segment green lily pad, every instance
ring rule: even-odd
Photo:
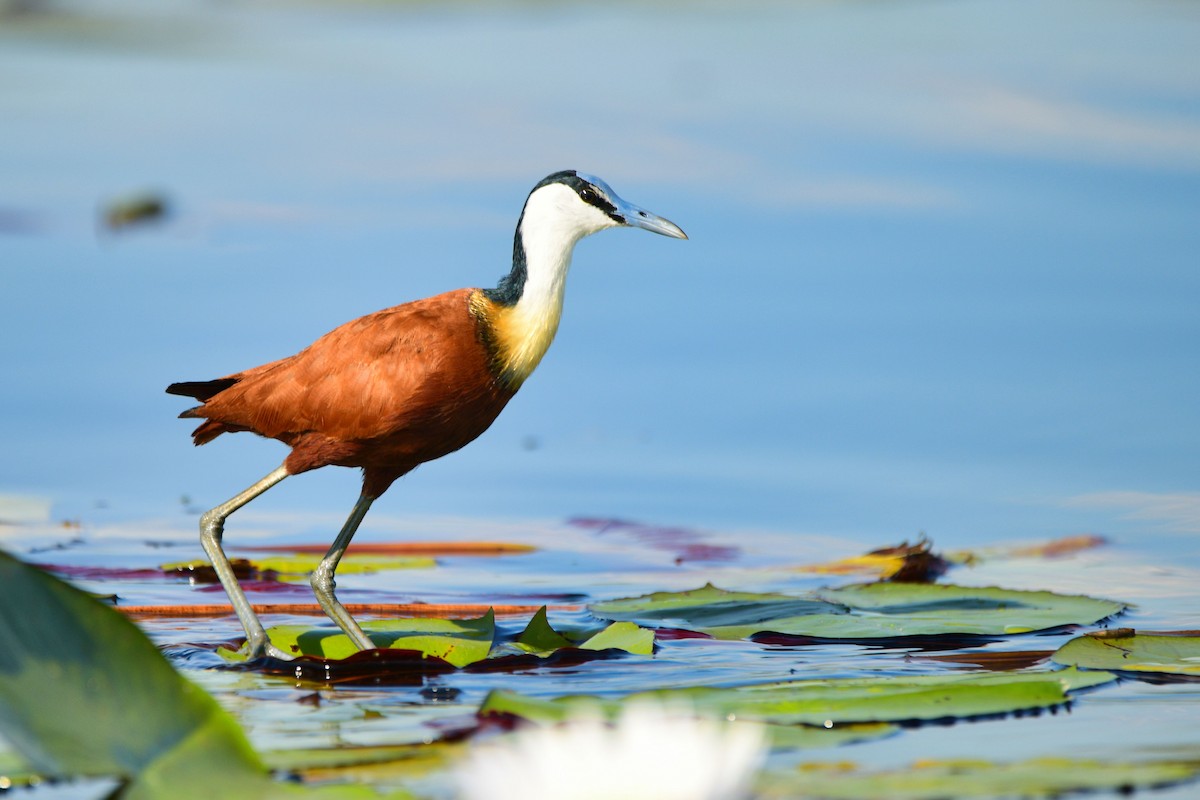
[[[792,798],[797,796],[852,800],[870,797],[885,797],[891,800],[932,800],[986,797],[1056,798],[1068,793],[1090,791],[1113,791],[1123,795],[1136,790],[1176,784],[1194,780],[1200,771],[1200,762],[1153,761],[1137,762],[1119,762],[1061,758],[1037,758],[1011,763],[994,763],[986,761],[950,761],[922,762],[905,769],[864,773],[847,769],[844,763],[833,765],[802,765],[799,774],[783,779],[772,777],[759,789],[761,798]]]
[[[995,636],[1029,632],[1070,625],[1091,624],[1125,610],[1125,603],[1083,596],[985,587],[879,582],[818,591],[795,602],[807,604],[807,612],[788,616],[786,595],[759,595],[725,592],[710,586],[690,592],[662,593],[595,604],[590,610],[599,617],[611,619],[634,619],[646,622],[665,621],[722,639],[742,639],[766,633],[823,639],[865,640],[911,636],[963,635]],[[732,617],[742,617],[742,621],[730,623]]]
[[[542,656],[548,656],[564,648],[576,647],[585,650],[597,651],[614,649],[638,655],[652,655],[654,647],[654,632],[629,622],[615,622],[599,630],[594,629],[574,630],[568,629],[556,630],[549,624],[546,607],[542,607],[534,616],[526,628],[511,645],[515,651]],[[492,655],[504,654],[501,646]]]
[[[724,626],[751,625],[764,621],[801,616],[849,613],[846,607],[815,597],[803,597],[780,594],[736,592],[724,590],[708,584],[698,589],[678,592],[658,592],[640,597],[606,601],[589,606],[590,612],[603,619],[633,621],[652,624],[700,629]]]
[[[491,650],[495,632],[494,613],[490,610],[483,617],[466,620],[424,618],[368,621],[363,629],[378,647],[416,651],[427,657],[437,657],[459,668],[485,659]],[[317,628],[301,625],[272,626],[267,632],[273,644],[285,652],[334,659],[343,659],[358,652],[358,648],[341,630],[330,626]]]
[[[638,655],[652,655],[654,650],[654,632],[630,622],[615,622],[579,644],[580,649],[597,651],[615,649]]]
[[[366,786],[304,787],[274,782],[235,719],[199,687],[179,675],[149,639],[127,618],[64,582],[0,551],[0,670],[0,732],[31,768],[45,777],[117,777],[128,781],[120,795],[127,800],[187,800],[213,797],[215,776],[219,776],[218,794],[223,797],[262,800],[309,798],[316,800],[363,800],[381,796]],[[407,792],[390,795],[395,800],[412,797]]]
[[[550,626],[548,619],[546,606],[542,606],[534,615],[524,630],[513,643],[518,650],[528,653],[539,654],[548,654],[564,647],[572,647],[573,643]]]
[[[1171,634],[1138,633],[1130,629],[1119,629],[1089,634],[1070,640],[1052,655],[1052,660],[1060,664],[1099,669],[1146,673],[1200,676],[1200,636]]]
[[[203,690],[181,677],[131,621],[71,586],[0,552],[0,640],[6,644],[0,651],[0,731],[33,768],[48,775],[138,775],[182,745],[232,776],[266,773],[237,724]]]
[[[1053,708],[1068,702],[1070,693],[1116,680],[1112,674],[1069,669],[1056,671],[875,677],[871,678],[793,681],[728,688],[702,687],[648,691],[630,695],[619,701],[598,699],[592,696],[570,696],[549,700],[531,698],[509,691],[494,690],[485,700],[479,712],[509,714],[533,721],[555,724],[580,711],[599,707],[613,715],[621,703],[646,697],[669,705],[676,704],[724,718],[741,718],[782,725],[805,725],[829,728],[852,723],[906,722],[976,717]]]

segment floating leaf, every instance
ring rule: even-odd
[[[904,620],[905,635],[945,631],[986,634],[1015,634],[1064,626],[1091,624],[1124,611],[1127,607],[1126,603],[1080,595],[1067,595],[1044,591],[1013,590],[994,587],[968,587],[942,584],[930,585],[870,583],[819,591],[818,596],[831,602],[842,603],[855,610]]]
[[[1054,650],[1006,650],[998,651],[976,650],[967,650],[962,652],[931,655],[915,655],[910,657],[914,660],[969,665],[992,671],[1006,671],[1030,668],[1047,660],[1052,654]]]
[[[519,651],[544,655],[566,648],[576,647],[580,649],[596,651],[615,649],[633,654],[652,655],[654,646],[654,632],[631,623],[617,622],[598,630],[594,628],[579,629],[565,628],[557,630],[550,626],[545,606],[534,615],[526,628],[512,644]]]
[[[266,773],[237,724],[203,690],[178,675],[149,640],[128,619],[72,587],[0,551],[0,691],[0,730],[33,768],[50,775],[138,775],[174,749],[185,745],[202,760],[220,764],[231,776]]]
[[[537,552],[538,547],[529,544],[488,541],[403,542],[355,542],[347,552],[344,558],[355,558],[365,555],[453,556],[489,556]],[[324,556],[329,546],[325,544],[284,544],[270,545],[246,546],[242,548],[262,552],[309,553]]]
[[[1200,634],[1192,632],[1166,634],[1150,632],[1139,633],[1131,629],[1113,629],[1089,634],[1073,639],[1062,646],[1051,658],[1055,663],[1098,669],[1145,673],[1159,673],[1200,677]]]
[[[573,643],[553,629],[548,622],[547,609],[543,606],[534,615],[524,630],[513,643],[517,649],[529,653],[549,653],[564,647],[571,647]]]
[[[652,655],[654,648],[654,632],[630,622],[616,622],[579,644],[580,649],[598,651],[613,649],[639,655]]]
[[[306,580],[308,575],[321,563],[322,556],[308,553],[285,555],[271,555],[249,559],[240,558],[232,560],[238,580],[252,579],[265,575],[272,575],[281,580]],[[428,569],[436,566],[436,560],[427,556],[378,555],[372,554],[352,555],[348,554],[338,563],[338,575],[375,573],[381,571],[407,569]],[[216,575],[209,561],[201,559],[169,563],[161,565],[162,572],[190,576],[201,582],[216,582]]]
[[[946,572],[952,561],[933,551],[931,542],[923,538],[912,546],[905,542],[899,545],[877,549],[860,556],[855,556],[831,562],[801,567],[800,571],[824,574],[863,574],[876,575],[880,578],[900,582],[930,582]]]
[[[1071,669],[1057,671],[876,677],[870,678],[790,681],[729,688],[699,687],[641,692],[616,701],[587,696],[568,696],[552,700],[534,699],[510,691],[494,690],[483,703],[479,714],[508,714],[537,722],[555,723],[582,709],[600,707],[611,715],[621,703],[648,697],[669,704],[673,703],[722,717],[734,717],[785,725],[807,725],[827,728],[854,723],[905,722],[966,718],[1051,709],[1066,703],[1071,692],[1112,682],[1116,677],[1103,672],[1081,672]]]
[[[359,603],[349,602],[342,605],[355,617],[362,615],[397,616],[428,618],[443,618],[487,613],[490,608],[496,616],[523,616],[534,612],[540,607],[527,605],[489,605],[474,603]],[[134,619],[174,617],[184,618],[205,617],[227,617],[233,612],[229,603],[218,604],[150,605],[118,605],[117,610]],[[325,611],[318,603],[252,603],[252,609],[260,616],[271,614],[306,615],[328,618]],[[554,606],[555,610],[576,611],[578,606]]]
[[[879,582],[818,591],[805,597],[725,592],[710,585],[690,592],[657,593],[641,597],[598,603],[590,608],[600,618],[663,622],[698,631],[720,639],[741,639],[765,633],[819,639],[860,641],[896,637],[959,635],[992,636],[1029,632],[1070,625],[1091,624],[1125,610],[1123,603],[1084,596],[984,587]]]
[[[486,658],[491,649],[495,632],[494,614],[490,611],[482,617],[468,620],[449,620],[436,618],[383,620],[368,621],[363,629],[378,647],[420,652],[424,657],[437,657],[459,668]],[[284,652],[341,660],[360,651],[340,629],[329,626],[317,628],[300,625],[272,626],[267,632],[273,644]]]
[[[153,222],[160,222],[166,218],[169,212],[169,203],[160,192],[142,192],[109,201],[103,209],[101,217],[105,226],[112,231],[119,231]]]
[[[846,614],[848,608],[814,597],[802,597],[779,594],[748,593],[723,590],[708,584],[698,589],[678,592],[658,592],[639,597],[607,601],[590,605],[589,609],[593,614],[604,619],[633,621],[690,627],[700,630],[720,626],[751,625],[764,621],[800,616]]]
[[[947,556],[955,561],[972,562],[1015,559],[1020,558],[1052,559],[1073,555],[1078,552],[1106,546],[1109,542],[1102,536],[1086,534],[1061,537],[1056,539],[1030,544],[1012,545],[1006,544],[954,552]]]
[[[264,753],[264,759],[273,770],[283,771],[306,780],[325,782],[333,780],[349,783],[377,782],[385,778],[391,782],[400,779],[418,779],[447,767],[453,758],[460,757],[466,748],[465,743],[440,740],[432,743],[357,747],[345,745],[329,748],[276,751]]]
[[[856,770],[844,764],[802,764],[798,775],[784,780],[772,777],[759,791],[762,798],[793,798],[798,796],[853,800],[861,798],[887,798],[891,800],[940,800],[944,798],[1011,797],[1034,798],[1055,798],[1070,792],[1111,791],[1124,795],[1136,790],[1178,784],[1195,779],[1200,771],[1200,762],[1168,761],[1119,762],[1061,758],[1037,758],[1010,763],[966,760],[920,762],[906,769],[866,772]]]
[[[125,617],[69,585],[0,551],[0,706],[0,731],[31,767],[45,775],[69,777],[92,776],[119,777],[127,782],[120,795],[127,800],[188,800],[215,796],[267,800],[275,798],[312,798],[316,800],[355,800],[380,797],[374,790],[360,786],[303,787],[274,782],[236,721],[199,687],[180,676],[142,632]],[[396,800],[412,796],[404,793],[391,796]]]

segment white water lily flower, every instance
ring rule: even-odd
[[[766,757],[766,738],[762,726],[751,722],[734,722],[702,716],[689,708],[671,707],[652,702],[631,703],[614,723],[608,723],[599,712],[576,715],[561,725],[528,728],[473,748],[457,775],[461,800],[501,800],[557,797],[563,800],[742,800],[749,795],[754,776]]]

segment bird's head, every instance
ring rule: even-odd
[[[534,187],[527,200],[514,236],[513,268],[494,289],[483,290],[478,296],[476,312],[485,322],[497,374],[514,392],[537,366],[557,331],[563,305],[564,287],[575,244],[584,237],[610,227],[638,227],[667,236],[686,239],[686,234],[672,222],[622,200],[603,180],[573,171],[562,171],[547,176]]]
[[[544,236],[565,241],[573,244],[583,237],[607,228],[620,226],[637,227],[674,238],[687,239],[686,235],[677,225],[661,217],[623,200],[601,179],[569,170],[551,174],[538,183],[529,195],[522,217],[522,231],[526,238]]]

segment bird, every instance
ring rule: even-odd
[[[689,238],[677,224],[621,199],[602,179],[567,169],[546,176],[529,192],[515,230],[511,267],[494,288],[458,289],[375,312],[338,326],[295,355],[212,380],[172,383],[165,391],[200,401],[178,416],[202,421],[192,434],[194,445],[203,445],[226,433],[249,432],[285,443],[291,449],[281,465],[240,493],[200,515],[200,541],[245,632],[247,658],[293,658],[273,645],[239,583],[222,545],[226,518],[288,477],[331,465],[362,469],[362,490],[343,526],[309,578],[319,605],[361,652],[376,646],[335,595],[337,566],[370,507],[396,480],[420,465],[457,451],[484,433],[540,363],[558,330],[563,308],[565,283],[576,244],[584,237],[613,227],[634,227],[681,240]]]

